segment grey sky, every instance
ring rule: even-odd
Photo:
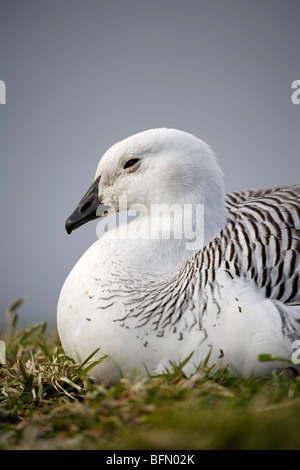
[[[6,105],[0,105],[0,202],[1,224],[0,264],[1,268],[0,299],[0,317],[15,299],[26,294],[28,302],[19,310],[26,322],[45,319],[55,321],[57,300],[62,283],[77,260],[96,238],[96,223],[89,223],[68,237],[63,224],[91,183],[100,157],[113,143],[134,133],[153,127],[175,127],[192,133],[208,142],[216,153],[226,177],[228,191],[244,188],[292,184],[300,180],[300,105],[294,105],[291,100],[293,80],[300,79],[300,4],[299,0],[130,0],[0,0],[0,79],[6,83]]]

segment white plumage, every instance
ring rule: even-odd
[[[109,231],[92,245],[77,263],[63,285],[58,304],[58,331],[65,351],[77,361],[83,360],[100,346],[99,355],[109,354],[109,358],[91,370],[91,375],[98,380],[114,382],[127,370],[145,372],[145,365],[148,370],[159,372],[172,360],[178,362],[193,354],[185,368],[186,374],[191,373],[210,353],[210,364],[228,365],[242,374],[268,374],[275,367],[290,365],[282,362],[258,362],[258,355],[266,353],[290,358],[300,337],[300,186],[244,191],[224,195],[223,175],[209,146],[190,134],[172,129],[153,129],[135,135],[116,144],[107,151],[100,161],[93,184],[67,222],[67,232],[100,215],[119,210],[134,206],[142,212],[140,217]],[[184,207],[205,207],[200,226],[187,218]],[[170,224],[169,211],[157,213],[154,208],[163,204],[167,207],[178,207]],[[160,237],[149,238],[149,227],[160,228]],[[196,229],[200,233],[191,249],[186,249]],[[176,237],[177,229],[189,221],[182,237]]]

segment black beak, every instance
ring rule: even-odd
[[[67,233],[70,234],[73,230],[78,228],[82,225],[89,221],[105,215],[106,211],[109,207],[103,205],[103,211],[99,209],[102,205],[98,197],[98,187],[100,175],[94,182],[79,203],[77,207],[70,217],[66,220],[65,226]]]

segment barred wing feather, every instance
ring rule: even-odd
[[[258,286],[265,291],[266,296],[288,304],[300,303],[300,185],[286,187],[244,191],[228,194],[226,200],[228,215],[228,223],[222,232],[220,237],[213,241],[212,245],[223,244],[224,260],[227,270],[234,276],[243,276],[249,279],[253,279]]]

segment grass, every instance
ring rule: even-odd
[[[109,388],[91,382],[87,376],[88,369],[94,365],[92,356],[82,364],[76,364],[64,354],[56,333],[47,332],[46,323],[39,323],[17,332],[17,309],[20,302],[16,302],[7,312],[1,335],[6,344],[6,363],[0,368],[0,450],[15,449],[72,449],[141,450],[254,449],[300,449],[300,377],[294,378],[283,372],[275,372],[271,378],[240,377],[225,369],[211,370],[204,361],[192,377],[185,377],[182,371],[183,364],[168,363],[163,374],[131,380],[128,375]]]

